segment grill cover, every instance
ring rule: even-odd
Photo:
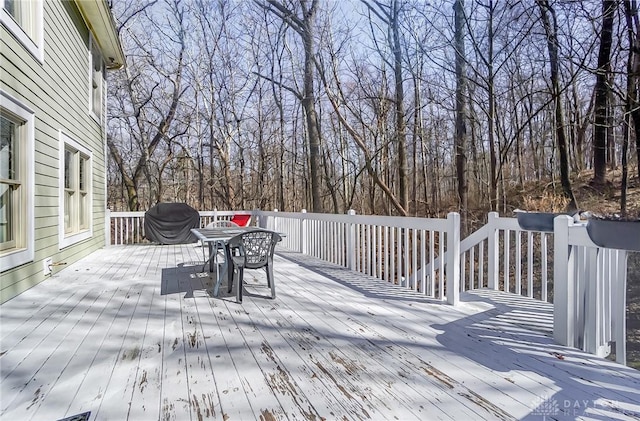
[[[199,227],[200,221],[199,213],[188,205],[184,203],[159,203],[146,212],[144,224],[145,236],[149,241],[164,244],[183,244],[196,242],[197,238],[190,232],[190,229]]]

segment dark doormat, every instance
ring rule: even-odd
[[[57,420],[58,421],[88,421],[91,413],[90,411],[84,413],[75,415],[65,418]]]

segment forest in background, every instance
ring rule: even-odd
[[[562,1],[546,0],[446,0],[429,2],[413,0],[111,0],[111,5],[127,60],[126,68],[108,74],[108,207],[112,210],[145,210],[158,202],[185,202],[197,209],[270,209],[342,213],[353,208],[360,214],[442,216],[452,210],[462,211],[463,219],[492,210],[510,214],[514,206],[550,204],[558,191],[563,206],[580,207],[574,184],[588,173],[586,183],[593,191],[616,190],[617,212],[640,212],[639,198],[626,201],[628,185],[639,182],[640,128],[640,24],[635,0]]]

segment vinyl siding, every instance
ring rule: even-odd
[[[10,95],[28,105],[35,111],[35,242],[35,258],[33,262],[0,272],[0,302],[6,301],[44,280],[42,260],[51,256],[54,262],[72,263],[104,245],[105,191],[105,137],[102,126],[91,115],[89,108],[89,33],[81,16],[73,2],[68,2],[48,0],[44,2],[44,64],[38,62],[12,35],[4,26],[0,25],[0,54],[1,88]],[[59,210],[59,134],[60,130],[92,152],[92,177],[91,181],[93,197],[92,209],[93,237],[77,243],[60,250],[58,232]],[[54,266],[53,277],[60,268]]]

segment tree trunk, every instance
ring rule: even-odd
[[[627,217],[627,198],[628,176],[628,157],[629,139],[631,135],[632,123],[635,128],[636,139],[638,139],[640,127],[639,122],[635,117],[638,117],[638,112],[633,113],[632,110],[638,109],[638,72],[640,69],[640,38],[637,32],[638,28],[638,14],[637,5],[635,0],[624,0],[624,8],[628,43],[631,47],[629,53],[627,61],[627,82],[625,104],[625,111],[622,154],[622,172],[621,189],[620,208],[622,217]],[[638,166],[640,172],[640,160]]]
[[[455,62],[456,84],[455,98],[456,108],[455,137],[454,141],[457,188],[459,202],[462,215],[461,228],[463,235],[466,234],[466,226],[468,210],[468,184],[466,176],[467,165],[466,146],[466,101],[465,97],[466,85],[465,66],[464,21],[464,0],[455,0],[454,4],[455,24]]]
[[[489,15],[488,28],[488,45],[487,64],[488,114],[487,118],[488,130],[488,136],[490,152],[490,206],[492,211],[497,211],[498,207],[498,187],[497,160],[498,162],[496,147],[496,120],[494,82],[495,78],[493,64],[494,56],[494,34],[493,21],[494,9],[493,0],[489,0],[487,6]]]
[[[404,94],[402,64],[402,48],[401,48],[399,23],[400,17],[400,7],[399,0],[393,0],[390,23],[393,37],[394,64],[395,96],[396,141],[398,157],[399,199],[402,206],[407,212],[409,211],[408,202],[407,161],[406,128],[404,101],[405,101]]]
[[[596,185],[602,185],[606,182],[607,166],[607,115],[610,91],[607,81],[608,82],[611,71],[610,56],[611,52],[613,25],[613,20],[616,2],[613,0],[603,0],[602,5],[603,19],[598,58],[595,91],[595,100],[594,104],[595,110],[594,135],[593,148],[593,157],[594,175],[591,182]]]
[[[633,88],[631,94],[627,101],[631,101],[631,115],[633,122],[633,127],[636,143],[637,164],[637,177],[640,181],[640,103],[638,95],[640,72],[640,37],[638,33],[640,30],[640,22],[638,22],[638,12],[636,0],[625,0],[624,4],[627,23],[627,31],[631,31],[631,35],[633,38],[633,42],[629,44],[632,46],[631,50],[634,54],[634,58],[631,69],[629,71],[633,76]]]
[[[574,210],[578,209],[577,201],[572,190],[569,174],[568,149],[565,128],[561,92],[559,78],[558,48],[557,31],[557,22],[554,9],[549,4],[548,0],[535,0],[539,6],[547,40],[549,53],[549,59],[551,78],[552,97],[554,102],[554,112],[556,139],[559,154],[560,174],[561,183],[565,196],[569,199],[568,210]]]
[[[303,92],[300,99],[302,104],[306,123],[309,154],[308,154],[311,200],[313,212],[323,212],[320,190],[322,177],[320,168],[322,163],[321,142],[317,113],[315,107],[314,77],[316,65],[314,61],[315,53],[315,45],[314,41],[315,31],[315,21],[318,4],[318,0],[300,0],[302,14],[301,18],[279,1],[275,0],[267,0],[268,5],[256,0],[256,4],[278,16],[299,35],[302,40],[304,49]]]

